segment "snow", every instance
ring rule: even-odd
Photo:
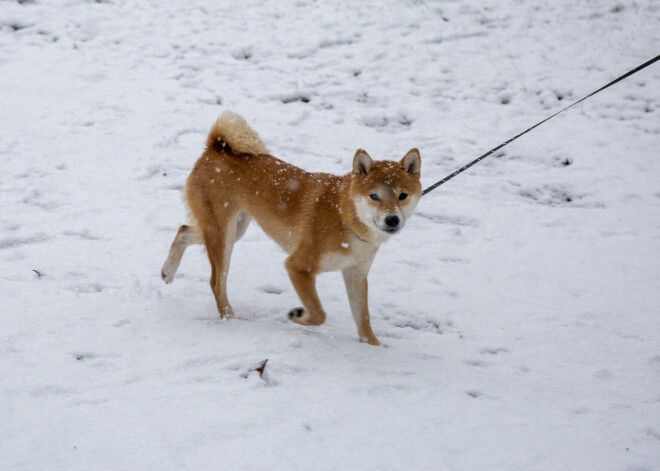
[[[375,158],[400,159],[412,147],[420,148],[425,187],[496,145],[660,52],[660,6],[656,0],[520,2],[515,0],[315,2],[297,0],[228,2],[45,0],[0,2],[0,470],[242,469],[597,470],[651,471],[660,469],[660,67],[654,65],[549,122],[423,198],[404,231],[382,247],[369,274],[373,330],[389,349],[359,344],[340,275],[320,276],[319,293],[330,318],[321,328],[304,328],[289,322],[285,314],[299,303],[283,268],[284,253],[253,224],[234,251],[228,293],[238,319],[220,322],[208,283],[210,268],[202,250],[188,249],[173,285],[163,284],[159,271],[179,224],[186,222],[179,192],[216,117],[227,108],[242,114],[276,156],[312,171],[348,173],[355,149],[364,148]],[[263,376],[254,371],[268,358]]]

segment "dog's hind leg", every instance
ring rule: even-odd
[[[212,270],[211,272],[210,285],[215,297],[218,310],[221,318],[229,318],[234,317],[233,311],[228,300],[226,286],[229,267],[234,244],[238,237],[244,233],[250,221],[250,217],[241,212],[237,212],[226,218],[222,217],[217,219],[228,221],[226,224],[216,224],[211,227],[206,227],[203,232],[203,237]]]
[[[167,283],[172,282],[186,248],[190,245],[202,243],[197,234],[195,226],[181,225],[171,245],[170,251],[161,271],[161,278]]]

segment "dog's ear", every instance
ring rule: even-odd
[[[354,157],[353,166],[353,173],[357,175],[367,175],[371,169],[373,165],[373,160],[366,151],[362,149],[358,149]]]
[[[418,149],[414,148],[407,153],[401,161],[401,165],[404,170],[408,173],[417,176],[419,176],[421,168],[421,158]]]

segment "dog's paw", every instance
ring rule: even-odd
[[[288,312],[288,318],[291,320],[297,320],[301,319],[305,315],[305,311],[304,308],[298,307],[300,308],[295,308]]]
[[[233,319],[235,316],[233,310],[230,305],[226,305],[224,306],[218,306],[218,310],[220,319],[223,320]]]
[[[171,275],[166,273],[164,269],[162,270],[161,271],[161,277],[165,283],[171,283],[173,279],[173,275],[172,277]]]
[[[301,325],[308,326],[318,326],[324,323],[326,316],[324,312],[320,311],[315,313],[311,313],[303,308],[301,307],[292,309],[288,314],[288,318],[293,322]]]
[[[369,335],[371,336],[360,336],[359,341],[360,339],[360,342],[366,343],[373,346],[382,346],[386,348],[388,348],[388,346],[381,343],[374,335]]]

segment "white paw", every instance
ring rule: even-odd
[[[161,271],[161,277],[165,282],[166,283],[170,283],[172,282],[174,277],[172,272],[168,270],[168,266],[164,266],[162,270]]]

